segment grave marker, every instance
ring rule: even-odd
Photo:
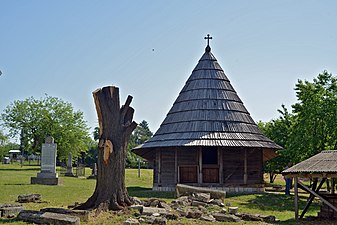
[[[49,136],[45,138],[45,142],[42,146],[41,157],[41,172],[37,174],[37,177],[31,177],[31,184],[37,184],[54,185],[58,185],[59,183],[58,175],[56,172],[56,158],[57,146],[55,142],[54,144],[54,140],[53,137]]]
[[[66,171],[65,176],[75,177],[74,176],[73,172],[72,169],[73,171],[72,162],[72,154],[70,151],[68,155],[67,166],[67,173]]]

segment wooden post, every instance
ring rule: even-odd
[[[222,184],[223,184],[223,151],[222,149],[218,147],[218,153],[219,169],[219,183]]]
[[[299,211],[298,204],[298,177],[296,177],[298,176],[294,177],[294,199],[295,215],[295,219],[297,222],[298,218]]]
[[[179,173],[178,169],[177,154],[177,148],[175,148],[175,157],[174,155],[175,159],[174,158],[175,162],[175,168],[174,169],[175,177],[174,177],[176,185],[179,181],[178,180],[178,171]]]
[[[138,166],[138,177],[140,177],[140,160],[141,159],[137,158]]]
[[[331,190],[331,194],[335,194],[335,179],[333,178],[331,178],[331,187],[332,185]]]
[[[198,156],[199,168],[198,183],[199,184],[201,184],[203,182],[202,179],[202,148],[200,148],[202,147],[198,148]]]
[[[247,149],[244,149],[244,183],[246,186],[247,182],[247,178],[248,180],[247,173],[248,175],[247,162]]]
[[[161,150],[159,149],[157,153],[158,170],[158,186],[161,186]]]

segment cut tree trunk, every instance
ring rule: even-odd
[[[94,100],[98,117],[100,136],[98,145],[97,178],[96,187],[93,195],[83,204],[76,208],[79,209],[89,209],[112,210],[119,210],[132,204],[132,200],[129,196],[125,184],[125,164],[127,153],[127,146],[128,140],[132,132],[136,128],[137,124],[133,120],[134,109],[130,105],[133,96],[128,96],[124,105],[120,108],[119,93],[119,88],[112,86],[108,86],[93,92]]]

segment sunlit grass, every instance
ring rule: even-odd
[[[69,177],[60,177],[61,181],[61,185],[56,186],[40,185],[30,185],[30,178],[37,175],[39,168],[38,166],[25,166],[21,168],[19,165],[6,165],[0,164],[0,203],[14,203],[17,199],[18,195],[37,193],[42,195],[42,203],[30,203],[24,204],[25,209],[40,209],[46,207],[66,207],[77,202],[81,203],[87,200],[93,192],[97,181],[83,178]],[[239,212],[256,213],[264,215],[273,215],[282,221],[277,224],[295,224],[293,207],[294,209],[293,196],[286,196],[282,193],[274,194],[266,193],[264,194],[238,195],[230,195],[225,199],[225,203],[239,207]],[[126,183],[130,195],[141,198],[158,197],[170,202],[174,198],[174,193],[170,192],[155,192],[151,191],[153,175],[152,169],[142,169],[139,178],[137,169],[126,169]],[[92,216],[88,224],[121,224],[127,218],[132,216],[132,212],[126,213],[107,212],[99,215],[98,217]],[[170,221],[169,224],[213,224],[202,221],[182,218],[177,221]],[[315,202],[306,215],[317,215],[319,205]],[[25,224],[14,220],[8,220],[0,219],[0,223]],[[276,180],[277,185],[284,185],[283,177],[279,175]],[[305,198],[300,198],[300,208],[304,208]],[[243,222],[239,224],[267,224],[256,222]],[[90,169],[87,169],[85,174],[90,175]],[[217,224],[232,224],[227,222]],[[306,220],[303,224],[309,224]]]

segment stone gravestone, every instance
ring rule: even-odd
[[[68,155],[67,166],[67,173],[66,171],[65,176],[75,177],[74,176],[72,169],[73,169],[72,164],[72,154],[70,151]]]
[[[54,185],[58,185],[59,183],[58,175],[56,172],[56,158],[57,146],[54,142],[54,141],[53,137],[50,136],[46,137],[45,142],[42,146],[41,157],[41,172],[37,174],[37,177],[31,177],[31,184],[37,184]]]
[[[92,174],[87,178],[89,179],[96,179],[97,175],[97,163],[94,163],[92,170]]]

